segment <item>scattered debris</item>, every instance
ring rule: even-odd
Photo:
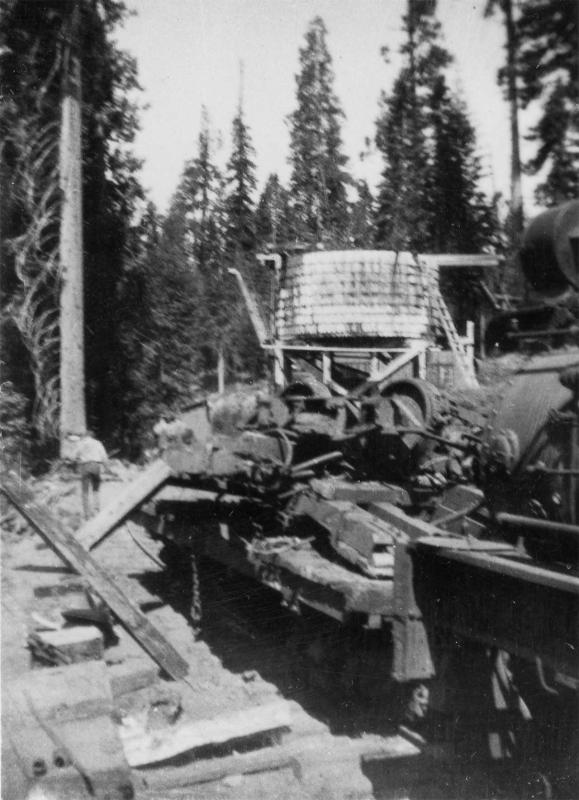
[[[3,738],[7,736],[11,746],[12,769],[7,769],[8,764],[3,760],[3,772],[9,776],[7,785],[3,774],[3,797],[24,797],[31,785],[45,789],[47,796],[79,798],[90,797],[113,800],[126,800],[134,795],[134,784],[112,716],[113,700],[104,661],[92,661],[74,665],[33,671],[23,678],[11,683],[10,691],[3,694]]]
[[[147,730],[153,730],[163,728],[169,725],[174,725],[179,718],[183,710],[179,693],[169,688],[163,687],[157,687],[154,692],[150,700],[150,704],[147,715]]]
[[[28,636],[28,644],[34,658],[41,663],[57,665],[62,664],[71,664],[85,661],[102,659],[104,652],[104,637],[100,630],[93,626],[78,626],[80,627],[63,628],[59,630],[37,631]]]
[[[250,713],[245,709],[210,719],[184,722],[180,724],[151,731],[147,726],[148,718],[144,723],[142,717],[125,718],[120,729],[120,735],[128,762],[134,767],[161,762],[195,749],[209,745],[214,745],[289,728],[291,724],[291,715],[288,703],[280,700],[263,706],[252,708]]]
[[[79,543],[73,533],[65,528],[46,506],[36,502],[33,493],[13,475],[2,475],[0,490],[6,495],[44,540],[66,563],[84,577],[95,592],[117,616],[123,625],[139,643],[170,676],[176,679],[184,678],[188,672],[188,664],[175,649],[150,622],[147,618],[119,589],[116,582],[93,558]]]

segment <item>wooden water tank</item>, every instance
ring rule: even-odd
[[[330,337],[345,338],[379,337],[385,339],[417,340],[427,338],[429,322],[427,276],[412,254],[405,252],[358,250],[343,251],[319,251],[290,256],[282,272],[276,314],[277,334],[281,340],[313,340]]]

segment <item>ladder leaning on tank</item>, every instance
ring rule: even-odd
[[[449,310],[437,284],[433,280],[430,287],[431,296],[434,302],[434,311],[439,321],[454,357],[457,366],[461,372],[465,388],[478,388],[479,384],[474,370],[473,359],[465,347],[459,335]]]

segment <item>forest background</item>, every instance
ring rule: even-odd
[[[255,258],[257,253],[298,247],[336,249],[370,248],[434,252],[493,252],[507,257],[500,284],[508,289],[521,223],[516,203],[504,219],[498,214],[498,199],[482,192],[482,170],[475,129],[464,101],[451,87],[452,55],[444,45],[434,0],[409,0],[400,24],[404,32],[400,71],[377,105],[375,130],[368,131],[368,146],[378,150],[383,168],[376,192],[353,173],[342,143],[343,111],[335,90],[330,34],[320,16],[313,19],[304,34],[295,81],[295,107],[288,117],[290,178],[286,185],[273,173],[257,192],[257,158],[244,111],[242,91],[232,117],[225,170],[217,165],[218,137],[204,108],[201,128],[165,215],[158,212],[142,187],[139,161],[130,149],[139,128],[138,74],[135,60],[117,46],[115,35],[129,11],[120,0],[0,0],[0,61],[2,89],[0,112],[0,159],[2,288],[0,421],[3,456],[30,465],[55,455],[59,437],[59,217],[61,198],[58,184],[60,101],[67,30],[74,5],[79,9],[82,80],[82,136],[86,399],[88,421],[110,448],[129,458],[137,458],[159,413],[181,411],[203,392],[214,389],[218,359],[224,355],[229,380],[256,380],[265,376],[266,365],[229,267],[237,267],[266,305],[269,275]],[[517,107],[537,106],[537,124],[522,133],[534,141],[534,156],[522,168],[545,177],[536,189],[536,202],[545,208],[576,196],[579,153],[577,90],[577,10],[574,0],[521,0],[499,80],[512,104],[512,80],[517,79]],[[486,12],[509,20],[512,0],[489,0]]]

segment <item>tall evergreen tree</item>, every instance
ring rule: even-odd
[[[341,123],[344,115],[334,91],[334,76],[331,57],[326,42],[327,31],[322,18],[316,17],[310,24],[305,36],[305,45],[300,50],[300,70],[296,77],[297,95],[297,109],[289,116],[290,134],[291,192],[298,236],[306,242],[323,242],[333,246],[342,243],[347,217],[347,203],[346,186],[351,181],[345,169],[347,158],[342,152]]]
[[[238,109],[232,125],[232,150],[227,166],[225,193],[226,245],[226,262],[239,270],[246,284],[258,303],[262,303],[268,287],[268,277],[256,260],[257,239],[256,234],[254,197],[257,183],[255,176],[255,152],[251,140],[250,132],[244,118],[241,96]],[[245,372],[261,372],[263,359],[247,308],[236,283],[231,279],[221,284],[219,314],[221,321],[222,339],[227,365],[232,372],[239,374]]]
[[[537,187],[536,194],[539,203],[550,206],[576,197],[579,183],[579,91],[578,12],[576,0],[523,0],[517,26],[519,47],[517,61],[522,106],[539,103],[542,111],[539,121],[531,130],[529,138],[537,143],[536,153],[527,166],[534,175],[544,168],[547,170],[545,181]]]
[[[214,160],[214,138],[211,133],[207,109],[203,106],[201,114],[201,125],[197,145],[197,155],[186,163],[182,178],[173,200],[173,210],[182,209],[182,224],[186,225],[186,235],[189,258],[192,268],[200,270],[205,277],[218,261],[217,257],[223,246],[223,227],[220,223],[221,207],[223,199],[223,177]]]
[[[257,183],[255,176],[255,151],[252,144],[249,130],[245,122],[241,103],[232,124],[232,152],[227,165],[226,186],[226,202],[227,228],[226,232],[228,249],[239,250],[241,254],[253,251],[255,246],[254,198]]]
[[[463,104],[449,92],[445,79],[445,71],[453,59],[439,41],[440,25],[434,17],[435,3],[409,0],[408,13],[402,20],[406,37],[401,50],[404,62],[390,95],[381,95],[381,115],[377,121],[376,143],[384,158],[384,168],[378,190],[376,217],[376,244],[394,250],[407,249],[425,252],[472,251],[491,241],[494,231],[494,215],[491,206],[479,189],[480,165],[477,158],[474,132]]]
[[[259,248],[274,250],[278,247],[285,245],[296,238],[296,234],[292,224],[289,192],[281,183],[277,174],[270,174],[261,193],[256,209],[255,218],[256,234]]]
[[[377,121],[376,143],[384,158],[384,169],[378,191],[376,226],[376,243],[394,249],[424,249],[430,238],[432,181],[431,158],[428,136],[430,121],[429,101],[437,78],[441,72],[452,60],[450,54],[438,43],[440,25],[433,17],[435,4],[416,0],[409,0],[407,13],[403,18],[404,42],[400,51],[404,60],[403,66],[395,82],[390,97],[383,92],[380,103],[380,115]]]
[[[430,237],[435,252],[475,252],[494,242],[497,229],[494,208],[480,189],[481,167],[476,151],[476,135],[467,113],[464,103],[450,92],[442,74],[434,87],[431,101],[433,146],[431,212],[432,227]]]

